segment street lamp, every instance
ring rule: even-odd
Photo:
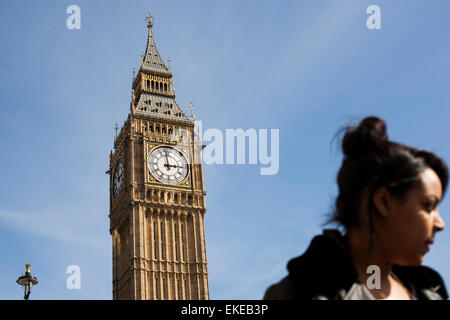
[[[20,276],[16,282],[20,285],[21,285],[23,290],[24,290],[24,299],[28,301],[29,295],[30,295],[32,286],[37,285],[38,281],[36,277],[31,276],[30,268],[31,266],[30,264],[26,264],[25,267],[26,267],[26,271],[25,275]]]

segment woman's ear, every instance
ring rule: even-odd
[[[389,216],[389,201],[391,196],[390,195],[389,191],[384,187],[378,189],[374,192],[373,197],[372,199],[377,212],[383,217],[386,218]]]

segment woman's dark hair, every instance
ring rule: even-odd
[[[405,199],[410,189],[421,186],[422,181],[420,175],[425,169],[430,168],[434,170],[440,179],[442,186],[442,194],[444,195],[448,182],[448,167],[442,159],[433,153],[393,142],[388,140],[385,122],[377,117],[370,116],[365,118],[356,126],[348,126],[342,139],[343,161],[337,177],[339,193],[336,199],[333,215],[328,221],[337,223],[346,229],[360,225],[361,220],[360,213],[363,199],[369,199],[367,206],[362,212],[367,212],[370,231],[374,232],[372,216],[373,206],[372,196],[379,187],[386,187],[389,192],[400,199]]]

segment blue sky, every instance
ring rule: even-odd
[[[194,102],[196,118],[203,121],[203,129],[280,129],[280,171],[274,176],[261,176],[258,165],[206,165],[204,169],[207,197],[205,227],[211,299],[260,299],[268,285],[281,279],[286,273],[285,265],[289,259],[302,253],[313,236],[320,232],[337,192],[335,180],[342,156],[331,140],[337,130],[353,119],[375,114],[386,119],[390,139],[434,151],[449,163],[450,73],[450,44],[445,37],[449,28],[450,3],[445,0],[387,0],[255,1],[42,1],[5,1],[0,12],[0,97],[0,163],[2,170],[0,188],[0,299],[22,299],[22,291],[15,282],[27,262],[32,264],[31,271],[41,281],[31,294],[31,299],[112,299],[111,238],[109,234],[109,180],[106,172],[113,143],[115,123],[122,124],[129,111],[132,68],[138,69],[140,54],[146,49],[146,12],[150,7],[155,18],[154,33],[159,51],[165,61],[171,57],[178,104],[189,114],[189,101]],[[450,230],[444,230],[423,263],[438,270],[450,285]],[[66,29],[66,9],[71,3],[81,7],[81,30]],[[368,30],[366,9],[372,3],[381,7],[381,30]],[[81,267],[81,290],[68,290],[66,269],[70,264]],[[450,224],[448,199],[440,205],[441,216]]]

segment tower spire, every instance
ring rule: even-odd
[[[175,100],[175,92],[173,89],[173,80],[171,65],[171,60],[169,57],[167,67],[157,49],[152,29],[154,20],[152,16],[151,10],[148,10],[148,14],[146,18],[148,31],[147,43],[145,51],[141,57],[141,65],[135,78],[133,74],[133,85],[132,100],[130,107],[134,114],[140,114],[157,118],[162,118],[175,120],[182,122],[191,123],[192,119],[188,118],[184,113]]]
[[[142,69],[149,72],[158,73],[165,76],[172,76],[171,71],[167,68],[158,52],[154,39],[152,30],[154,19],[151,14],[151,10],[149,8],[148,15],[146,18],[148,31],[148,36],[146,50],[142,57]]]

